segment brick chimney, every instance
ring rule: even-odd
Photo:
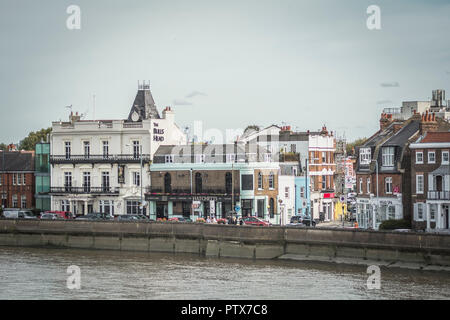
[[[393,121],[393,119],[392,114],[381,113],[380,122],[380,129],[383,130],[390,125]]]
[[[70,122],[73,124],[75,122],[80,121],[81,117],[78,113],[77,111],[75,115],[74,115],[72,111],[69,117]]]
[[[394,134],[396,133],[403,127],[404,123],[402,122],[394,122],[393,126],[393,130]]]
[[[421,136],[422,135],[429,131],[433,132],[438,131],[438,124],[436,120],[435,115],[434,113],[429,113],[427,110],[426,112],[422,114],[420,125],[419,128]]]

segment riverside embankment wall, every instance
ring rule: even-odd
[[[206,256],[260,259],[271,259],[289,256],[308,257],[312,260],[336,259],[336,258],[378,261],[419,263],[427,265],[450,266],[450,235],[416,233],[388,232],[375,231],[280,227],[259,227],[201,224],[194,223],[126,222],[56,221],[34,220],[13,220],[1,219],[0,224],[0,246],[52,246],[56,247],[137,251],[179,253],[193,253]]]

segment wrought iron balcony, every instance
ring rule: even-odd
[[[50,163],[55,164],[64,164],[71,163],[69,164],[82,163],[139,163],[141,160],[140,155],[128,154],[119,154],[117,155],[54,155],[50,156]],[[142,154],[142,161],[146,162],[150,161],[150,154]]]
[[[450,200],[450,192],[448,191],[428,191],[427,198],[427,199],[432,200]]]
[[[62,187],[51,187],[50,189],[50,193],[53,194],[119,194],[119,188],[117,187],[90,187],[86,186],[80,187],[75,187],[66,186]]]
[[[173,188],[168,192],[167,192],[161,188],[155,187],[147,187],[146,189],[146,193],[151,194],[156,194],[179,195],[230,195],[232,194],[231,190],[222,189],[202,188],[201,192],[197,192],[194,187],[192,194],[190,189],[179,189]],[[235,188],[234,192],[235,196],[240,194],[240,190]]]

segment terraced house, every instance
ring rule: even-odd
[[[1,204],[3,208],[23,208],[30,209],[34,208],[34,191],[35,187],[34,178],[34,151],[18,151],[14,145],[9,145],[7,151],[0,150],[0,192]]]
[[[412,223],[412,227],[417,230],[434,231],[450,231],[450,132],[426,132],[410,145],[412,151],[411,172],[411,187],[413,208]]]
[[[397,119],[387,112],[381,114],[380,125],[380,130],[367,140],[357,150],[358,156],[356,173],[357,191],[357,220],[360,227],[365,228],[378,229],[380,224],[386,220],[397,220],[404,219],[409,221],[412,215],[411,196],[411,153],[409,147],[410,143],[414,141],[420,136],[430,131],[445,130],[450,129],[449,123],[443,119],[427,112],[422,115],[416,113],[407,120]]]
[[[139,213],[146,213],[147,209],[142,201],[144,188],[150,184],[149,169],[149,163],[159,146],[164,144],[177,145],[186,143],[186,136],[174,122],[174,113],[170,107],[166,107],[160,116],[150,91],[150,85],[143,83],[139,88],[127,119],[119,120],[84,120],[76,113],[71,114],[68,122],[53,122],[50,140],[51,152],[50,158],[51,168],[51,206],[53,210],[69,211],[77,215],[81,215],[93,212],[101,212],[113,215]]]
[[[218,218],[225,218],[238,206],[237,212],[239,216],[257,216],[273,223],[280,223],[278,200],[278,175],[279,167],[278,162],[272,161],[272,155],[268,150],[254,144],[234,143],[236,144],[196,144],[184,146],[160,146],[156,152],[150,169],[151,173],[151,185],[146,194],[146,200],[150,202],[150,218],[170,218],[174,216],[185,216],[195,220],[200,217],[205,218],[212,215]]]

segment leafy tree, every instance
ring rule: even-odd
[[[355,155],[354,151],[355,147],[361,146],[367,139],[368,138],[359,138],[354,141],[346,145],[346,149],[347,155]]]
[[[0,143],[0,150],[6,150],[7,149],[7,145],[4,143]]]
[[[22,140],[20,141],[18,150],[26,150],[30,151],[35,149],[35,145],[40,142],[42,141],[47,142],[47,135],[51,132],[52,128],[47,128],[46,130],[45,128],[35,132],[30,132],[28,136]]]

